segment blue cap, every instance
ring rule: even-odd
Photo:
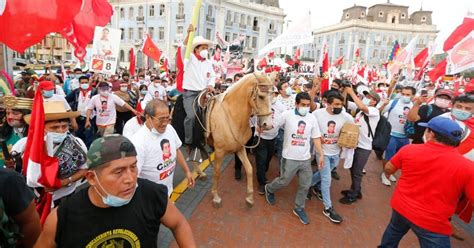
[[[418,123],[419,126],[425,127],[430,129],[455,141],[459,142],[462,138],[463,130],[459,125],[459,124],[454,121],[450,119],[445,117],[438,116],[434,118],[433,118],[427,123]]]

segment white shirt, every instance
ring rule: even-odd
[[[93,96],[89,102],[87,109],[90,110],[96,110],[96,124],[99,126],[106,126],[115,124],[116,120],[116,106],[114,105],[124,106],[125,102],[119,97],[113,93],[109,93],[108,97],[103,97],[99,94]]]
[[[277,96],[277,101],[281,103],[285,108],[285,110],[290,110],[295,108],[295,103],[296,105],[295,99],[295,95],[292,95],[286,98],[284,98],[280,95]]]
[[[268,130],[263,130],[261,134],[260,135],[261,138],[267,140],[272,140],[276,138],[277,137],[279,128],[278,129],[276,121],[279,120],[282,113],[278,107],[281,106],[281,103],[277,102],[273,102],[271,107],[272,113],[272,121],[273,125],[272,129]],[[258,132],[256,130],[255,132],[255,136],[259,136]]]
[[[55,91],[57,95],[66,96],[65,92],[64,91],[61,86],[57,85],[55,85]]]
[[[136,119],[140,117],[136,117],[129,119],[125,124],[123,128],[123,133],[122,135],[127,138],[130,139],[135,135],[142,126],[138,123],[138,119]]]
[[[405,134],[404,125],[407,119],[408,111],[412,108],[413,104],[412,102],[411,102],[407,104],[403,103],[400,98],[396,104],[393,108],[388,114],[388,120],[391,125],[392,129],[391,130],[391,135],[397,137],[401,137],[399,138],[405,137]],[[385,108],[386,111],[390,111],[389,110],[392,105],[394,100],[391,100],[387,106]]]
[[[335,115],[328,112],[326,108],[322,108],[324,109],[319,109],[313,112],[313,114],[316,118],[322,135],[322,147],[324,155],[330,155],[328,156],[337,155],[340,153],[341,149],[337,144],[338,139],[340,134],[340,130],[345,123],[354,123],[352,116],[347,113],[343,111],[339,114]]]
[[[300,161],[308,160],[311,158],[310,143],[312,139],[321,137],[320,130],[315,117],[309,113],[304,116],[297,115],[294,110],[288,110],[281,115],[277,122],[277,128],[285,128],[282,154],[283,158]]]
[[[183,89],[187,90],[196,91],[200,91],[204,90],[208,86],[215,87],[215,73],[213,69],[211,61],[208,58],[202,61],[198,60],[196,56],[191,52],[188,63],[184,65],[183,84]]]
[[[170,196],[173,190],[173,178],[177,160],[176,161],[177,150],[181,147],[182,143],[175,130],[171,125],[167,125],[165,132],[161,134],[152,133],[150,129],[144,124],[131,139],[131,140],[135,147],[137,154],[137,165],[139,177],[167,186],[168,190],[168,196]]]
[[[367,150],[372,150],[372,144],[373,138],[371,135],[369,138],[369,132],[367,123],[364,118],[364,114],[361,110],[355,117],[355,122],[359,127],[359,138],[358,147]],[[378,109],[374,107],[368,107],[369,111],[367,115],[373,135],[375,135],[376,128],[378,123],[380,119],[380,114]]]
[[[147,106],[145,105],[152,100],[156,98],[160,99],[161,100],[165,100],[167,97],[166,89],[161,85],[156,86],[152,83],[148,85],[148,90],[142,102],[142,106],[143,108]]]
[[[72,91],[78,88],[79,88],[79,80],[76,78],[72,78],[74,79],[71,79],[69,83],[69,87],[70,91]]]
[[[90,91],[87,91],[85,95],[84,95],[82,91],[79,91],[78,103],[77,107],[77,111],[79,111],[81,112],[81,116],[86,117],[87,107],[91,99],[91,93],[92,91],[88,90]],[[92,119],[92,114],[91,117]]]
[[[53,94],[52,97],[48,98],[43,97],[43,101],[46,102],[60,101],[63,102],[64,106],[67,111],[71,111],[71,108],[69,104],[63,95]]]

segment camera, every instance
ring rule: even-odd
[[[351,87],[352,86],[351,82],[348,82],[350,81],[343,79],[345,80],[341,80],[341,86],[344,87]]]

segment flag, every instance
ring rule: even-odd
[[[431,81],[434,82],[439,78],[442,76],[444,76],[446,71],[447,60],[445,59],[442,60],[442,61],[435,66],[432,70],[428,72],[428,75]]]
[[[472,15],[464,18],[463,23],[456,28],[446,40],[444,43],[443,50],[446,52],[453,48],[454,46],[466,36],[474,30],[474,19]]]
[[[448,74],[453,74],[457,73],[474,68],[474,29],[473,31],[456,44],[454,46],[448,53]]]
[[[266,57],[263,58],[263,59],[259,61],[258,66],[260,69],[261,70],[265,68],[268,64],[267,63]]]
[[[183,86],[184,68],[184,62],[182,56],[182,48],[180,45],[177,49],[176,56],[176,86],[178,91],[183,92]]]
[[[329,76],[328,78],[329,62],[327,45],[325,42],[323,45],[321,56],[318,64],[322,67],[321,68],[323,74],[323,78],[321,82],[321,87],[320,92],[321,96],[323,95],[325,91],[329,90]]]
[[[341,56],[337,59],[336,60],[333,65],[333,66],[337,67],[335,66],[343,65],[344,63],[344,56]]]
[[[406,47],[401,50],[397,52],[395,56],[392,60],[392,63],[388,65],[389,76],[391,76],[399,72],[400,69],[404,66],[410,67],[411,64],[413,60],[413,56],[418,38],[418,36],[415,36],[408,44]]]
[[[159,63],[160,61],[161,54],[161,50],[155,45],[149,35],[147,35],[144,42],[142,49],[142,52],[150,58],[154,60]]]
[[[357,48],[355,52],[355,57],[356,59],[360,57],[360,48]]]
[[[16,95],[16,93],[13,81],[12,80],[8,74],[3,70],[1,70],[0,73],[0,87],[2,87],[4,91],[5,95],[10,94],[14,96]]]
[[[428,58],[428,46],[418,53],[414,59],[414,63],[416,68],[422,68],[425,62]]]
[[[387,60],[388,64],[390,64],[395,58],[400,49],[400,46],[397,40],[395,40],[394,44]]]
[[[31,116],[30,127],[28,133],[26,145],[23,157],[23,172],[26,176],[27,185],[32,188],[42,187],[53,188],[61,188],[61,181],[57,176],[59,168],[59,163],[57,157],[52,157],[47,154],[47,150],[45,146],[45,133],[44,129],[45,123],[45,119],[43,103],[43,98],[40,90],[37,89],[33,104]],[[41,223],[43,224],[51,209],[52,195],[46,192],[43,192],[37,205],[37,210],[40,215]]]
[[[130,59],[129,72],[130,76],[134,76],[135,74],[136,64],[135,66],[136,61],[135,63],[135,57],[134,50],[132,47],[129,52],[129,61]]]

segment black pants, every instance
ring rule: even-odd
[[[236,152],[235,154],[235,162],[234,166],[235,170],[241,170],[242,166],[242,162],[239,158]],[[251,127],[252,131],[252,135],[250,139],[247,141],[246,146],[252,146],[254,145],[253,140],[254,142],[254,136],[255,128],[253,127]],[[250,151],[251,150],[246,148],[247,152],[248,155]]]
[[[361,183],[363,175],[363,170],[367,162],[371,152],[371,150],[367,150],[360,148],[356,148],[354,154],[352,166],[350,169],[351,175],[352,185],[351,183],[351,188],[348,195],[350,197],[356,198],[357,196],[361,191]]]
[[[275,140],[277,139],[268,140],[261,138],[260,141],[259,145],[257,146],[255,155],[256,157],[256,168],[257,180],[260,186],[261,185],[265,185],[267,182],[266,173],[268,170],[270,162],[272,158],[275,153]]]
[[[115,126],[114,125],[116,133],[121,134],[123,133],[123,128],[126,122],[132,118],[133,117],[133,113],[130,111],[125,112],[121,112],[117,111],[117,116]]]

